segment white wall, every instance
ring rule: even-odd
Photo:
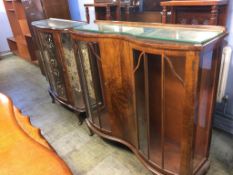
[[[228,16],[228,23],[227,23],[229,35],[228,38],[229,46],[230,44],[233,48],[233,1],[231,0],[229,1]]]
[[[11,29],[6,13],[4,5],[2,0],[0,0],[0,53],[3,52],[9,51],[10,50],[8,46],[7,39],[7,37],[11,37],[13,35]]]
[[[227,84],[226,93],[228,95],[229,99],[229,104],[227,106],[227,113],[233,115],[233,55],[232,55],[230,67]],[[233,1],[231,0],[229,1],[228,14],[227,29],[229,33],[228,38],[227,36],[228,45],[230,45],[233,50]]]
[[[93,3],[94,3],[94,0],[76,0],[78,1],[80,14],[81,20],[86,21],[86,14],[84,6],[84,4]],[[90,7],[92,8],[89,8],[90,20],[90,22],[94,22],[92,21],[95,20],[95,16],[94,7]]]

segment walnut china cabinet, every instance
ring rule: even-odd
[[[76,27],[71,30],[78,67],[88,116],[86,121],[90,129],[102,137],[122,143],[129,147],[146,167],[155,174],[180,175],[204,174],[210,165],[208,160],[211,130],[212,112],[215,99],[216,87],[220,62],[220,51],[218,46],[226,34],[224,27],[184,26],[137,23],[99,22],[95,24],[89,24]]]
[[[80,113],[85,112],[85,106],[83,100],[82,92],[80,84],[79,76],[77,68],[70,35],[66,29],[85,24],[80,22],[65,20],[50,18],[50,19],[38,21],[33,22],[32,24],[35,28],[38,44],[39,45],[42,57],[40,62],[47,79],[50,85],[49,93],[53,101],[55,100],[70,108],[75,111],[78,115],[81,123],[82,122],[81,118]]]

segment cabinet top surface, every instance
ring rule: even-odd
[[[72,28],[82,25],[86,24],[83,22],[74,21],[61,19],[53,18],[49,18],[51,19],[48,19],[37,21],[32,22],[32,25],[37,27],[38,28],[42,28],[58,30],[63,30]]]
[[[212,40],[225,32],[223,28],[219,30],[214,29],[214,27],[211,31],[211,27],[205,29],[200,27],[201,28],[189,27],[182,27],[173,25],[172,27],[168,25],[146,26],[134,26],[130,25],[114,24],[113,23],[109,24],[105,23],[101,24],[101,23],[96,24],[92,23],[93,24],[82,25],[75,27],[74,26],[74,31],[80,31],[101,34],[110,34],[125,35],[132,36],[137,38],[155,40],[161,40],[166,41],[179,42],[193,44],[203,44],[211,40]]]
[[[228,4],[228,0],[172,0],[170,1],[164,1],[160,3],[163,6],[203,6],[220,5],[224,5]]]

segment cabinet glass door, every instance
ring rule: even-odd
[[[52,34],[47,32],[39,32],[39,38],[40,40],[42,57],[47,74],[47,78],[50,84],[50,87],[53,93],[57,96],[63,100],[67,101],[67,98],[66,93],[64,80],[62,68],[62,65],[57,55],[57,50],[55,44],[54,39]]]
[[[78,50],[77,63],[80,70],[80,74],[82,74],[83,90],[85,94],[85,98],[87,106],[88,109],[87,109],[89,120],[98,128],[106,131],[110,131],[110,127],[109,120],[107,120],[105,116],[106,114],[106,110],[102,93],[101,79],[100,77],[101,71],[100,54],[99,47],[97,43],[91,42],[77,41],[76,43]]]
[[[70,34],[66,33],[61,33],[61,40],[64,57],[64,66],[66,67],[66,71],[69,82],[71,94],[72,94],[72,102],[75,108],[80,109],[85,109],[82,93],[80,82],[80,80],[77,66],[75,58],[75,55],[73,50],[71,38]]]
[[[133,50],[134,60],[134,72],[136,100],[135,102],[138,127],[139,149],[141,154],[153,164],[165,170],[170,171],[175,173],[179,173],[181,160],[181,146],[183,110],[183,106],[184,90],[183,83],[185,63],[185,58],[181,56],[179,57],[175,57],[163,56],[159,54],[146,53],[146,52],[138,50]]]

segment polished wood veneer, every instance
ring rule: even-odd
[[[39,174],[48,175],[56,174],[63,175],[70,175],[72,174],[70,170],[67,166],[62,159],[60,159],[53,149],[48,143],[42,136],[39,129],[32,126],[28,118],[22,115],[19,110],[14,107],[12,102],[9,98],[2,94],[0,94],[0,158],[0,175],[13,175],[17,174],[24,175],[41,175]]]

